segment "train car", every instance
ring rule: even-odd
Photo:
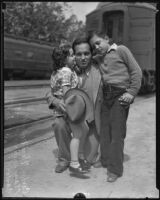
[[[50,77],[51,72],[52,68],[52,61],[51,56],[53,48],[54,47],[50,45],[45,42],[38,41],[34,40],[35,41],[26,38],[22,38],[6,34],[5,33],[4,38],[4,53],[3,51],[4,57],[4,80],[19,80],[36,79],[34,80],[41,79],[49,79]]]
[[[128,2],[129,3],[121,2],[102,2],[98,4],[97,8],[86,16],[86,24],[87,32],[94,31],[102,32],[107,34],[111,38],[114,43],[126,45],[131,51],[139,64],[143,72],[142,86],[140,92],[143,93],[155,91],[156,87],[155,80],[155,24],[156,6],[148,3],[144,3],[134,2],[136,3]]]

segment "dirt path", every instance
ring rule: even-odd
[[[147,197],[152,198],[158,198],[159,192],[156,188],[156,179],[155,164],[156,160],[155,143],[155,96],[141,101],[135,102],[131,107],[128,122],[127,136],[125,142],[125,150],[124,175],[114,183],[110,183],[106,182],[106,168],[101,168],[97,169],[93,168],[87,179],[80,179],[70,176],[68,170],[61,174],[54,173],[54,168],[56,164],[55,152],[57,148],[55,139],[44,141],[40,143],[9,154],[4,157],[4,180],[3,197],[65,197],[72,198],[77,193],[83,193],[88,198],[143,198]]]

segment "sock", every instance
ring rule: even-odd
[[[70,164],[70,166],[74,168],[78,168],[80,165],[78,161],[71,161]]]

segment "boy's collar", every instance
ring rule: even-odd
[[[109,48],[107,52],[108,53],[112,50],[117,50],[117,46],[118,48],[117,44],[113,43]]]

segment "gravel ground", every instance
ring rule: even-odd
[[[107,177],[105,168],[97,168],[99,169],[92,168],[91,171],[86,179],[81,179],[70,176],[68,170],[60,174],[53,173],[56,165],[56,156],[57,148],[55,138],[50,139],[34,145],[26,147],[18,151],[13,152],[4,156],[4,178],[3,197],[60,197],[73,198],[76,193],[83,193],[88,198],[158,198],[159,192],[156,188],[156,148],[155,112],[155,97],[151,97],[134,103],[131,107],[128,122],[127,136],[125,142],[125,150],[124,172],[123,176],[113,183],[106,182]]]

